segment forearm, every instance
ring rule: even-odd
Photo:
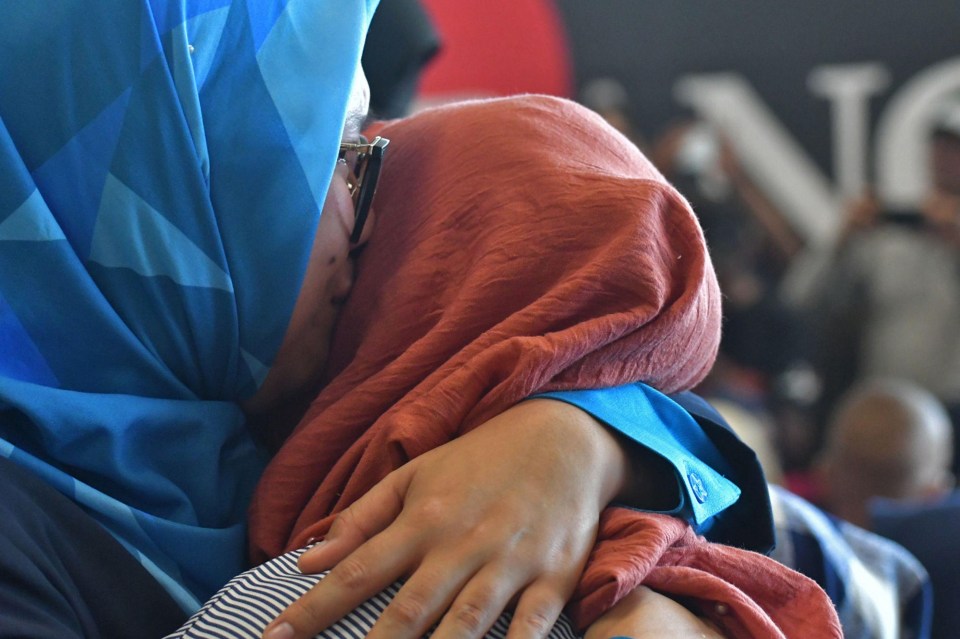
[[[633,639],[658,639],[662,637],[701,639],[722,639],[723,635],[713,623],[698,616],[675,601],[641,585],[626,596],[613,608],[602,616],[587,629],[584,639],[610,639],[616,637],[629,637]]]

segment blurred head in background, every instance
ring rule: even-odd
[[[887,379],[866,382],[854,387],[840,402],[831,419],[826,445],[819,461],[825,507],[839,517],[869,529],[869,501],[877,497],[897,500],[920,500],[941,497],[953,488],[954,478],[950,470],[953,450],[951,422],[943,406],[931,393],[916,385],[902,380]]]

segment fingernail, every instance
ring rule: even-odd
[[[306,558],[314,554],[326,545],[327,541],[324,539],[320,539],[308,549],[301,555],[300,559]]]
[[[282,622],[267,630],[263,635],[263,639],[293,639],[295,632],[293,626],[287,622]]]

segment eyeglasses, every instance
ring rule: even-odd
[[[339,150],[339,160],[345,162],[351,169],[347,183],[352,198],[355,211],[355,224],[350,239],[351,244],[359,242],[375,193],[382,162],[389,140],[378,136],[368,143],[364,138],[359,144],[341,143]]]

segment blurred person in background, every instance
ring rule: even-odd
[[[933,594],[930,577],[921,562],[902,545],[826,512],[783,485],[784,474],[774,440],[777,435],[770,420],[762,420],[732,402],[721,400],[710,400],[746,444],[755,450],[768,480],[777,543],[770,555],[773,559],[815,580],[826,592],[836,608],[846,639],[882,639],[895,637],[922,639],[931,637]]]
[[[854,387],[843,399],[830,422],[826,446],[817,464],[824,506],[834,514],[858,525],[888,535],[918,557],[930,574],[934,595],[934,637],[952,637],[960,620],[955,604],[960,596],[960,568],[957,561],[956,540],[960,534],[960,507],[951,466],[953,432],[947,412],[933,394],[908,381],[888,379],[863,382]]]
[[[960,340],[956,339],[960,321],[960,99],[941,109],[932,130],[930,142],[931,190],[917,210],[890,210],[869,196],[850,206],[847,222],[807,305],[818,321],[817,363],[825,385],[820,415],[827,416],[837,400],[858,378],[895,377],[911,380],[930,390],[946,405],[956,429],[960,396]]]
[[[420,0],[394,0],[380,4],[370,25],[361,60],[370,88],[370,116],[380,119],[391,119],[405,116],[410,112],[423,70],[438,54],[443,44],[441,37],[436,26]]]

